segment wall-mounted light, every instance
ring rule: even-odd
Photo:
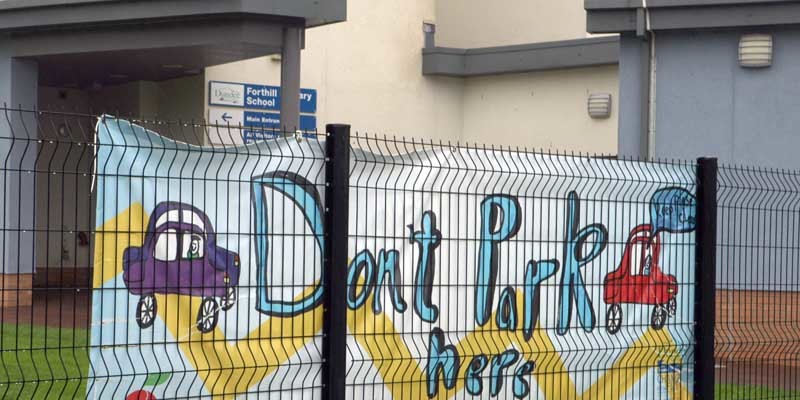
[[[739,44],[738,57],[740,66],[746,68],[762,68],[771,66],[773,55],[773,44],[772,35],[768,34],[746,34],[741,36]]]
[[[598,119],[602,119],[610,117],[611,111],[611,93],[593,93],[589,95],[587,104],[588,106],[588,113],[591,118]]]

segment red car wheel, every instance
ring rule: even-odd
[[[613,304],[607,309],[606,320],[606,328],[609,334],[615,334],[621,329],[623,313],[620,304]]]
[[[668,313],[670,317],[674,317],[676,315],[677,309],[677,302],[675,298],[673,296],[668,302],[666,306]]]
[[[663,328],[665,324],[668,317],[668,313],[665,307],[660,306],[656,305],[653,309],[651,316],[651,327],[656,330],[659,330]]]

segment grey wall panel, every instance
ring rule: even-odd
[[[656,90],[656,155],[663,157],[675,157],[685,159],[692,159],[702,156],[716,156],[729,161],[732,155],[733,117],[733,80],[738,68],[737,59],[737,41],[719,33],[685,34],[658,34],[656,38],[657,85]]]
[[[760,69],[751,69],[737,68],[734,83],[734,157],[737,162],[795,169],[800,168],[800,158],[797,153],[800,148],[800,30],[776,32],[774,36],[774,62],[770,68]],[[739,35],[730,35],[728,41],[736,43]]]
[[[642,61],[646,56],[647,47],[646,42],[632,35],[622,34],[620,41],[620,66],[619,115],[618,154],[622,157],[643,157],[645,145],[643,128],[646,109],[643,105],[643,97],[646,83],[640,69],[642,65]]]
[[[800,30],[785,29],[774,31],[775,54],[773,66],[765,69],[746,69],[738,66],[737,55],[739,32],[660,33],[657,40],[657,134],[656,151],[659,156],[689,159],[701,156],[718,156],[722,162],[800,169],[800,157],[796,156],[800,143],[800,59]],[[633,118],[623,115],[623,119]]]

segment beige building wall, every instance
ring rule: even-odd
[[[438,140],[464,141],[616,154],[617,115],[617,66],[611,66],[473,78],[426,77],[422,75],[423,21],[437,23],[437,45],[467,47],[504,45],[586,37],[583,3],[578,0],[559,2],[515,0],[500,5],[472,0],[348,0],[348,22],[308,30],[302,58],[301,87],[318,89],[318,129],[323,130],[326,123],[349,123],[356,132],[392,135]],[[269,56],[251,60],[207,68],[204,102],[207,116],[208,80],[274,85],[280,85],[280,59]],[[590,92],[612,92],[613,113],[608,120],[592,120],[587,113],[587,97]]]
[[[433,19],[435,15],[435,3],[427,0],[349,0],[348,5],[348,22],[311,29],[306,32],[306,47],[302,54],[301,86],[318,90],[318,129],[323,130],[326,123],[338,122],[351,124],[357,132],[401,135],[436,139],[459,137],[462,122],[461,103],[463,84],[460,79],[437,77],[431,78],[422,76],[423,21]],[[280,85],[280,62],[269,56],[252,60],[207,68],[206,80],[227,81],[274,85]]]
[[[479,0],[436,0],[436,45],[444,47],[471,48],[510,45],[582,38],[587,37],[584,4],[583,0],[505,0],[498,2]]]
[[[530,148],[577,151],[598,154],[617,154],[617,124],[618,66],[597,67],[548,71],[531,73],[483,77],[466,79],[463,100],[463,139],[472,142],[487,142],[500,145],[523,146]],[[588,116],[587,103],[589,93],[612,93],[611,116],[606,119],[593,119]]]

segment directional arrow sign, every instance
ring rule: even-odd
[[[229,126],[234,127],[239,126],[243,124],[243,111],[239,110],[234,110],[215,108],[209,108],[208,121],[211,125]]]

